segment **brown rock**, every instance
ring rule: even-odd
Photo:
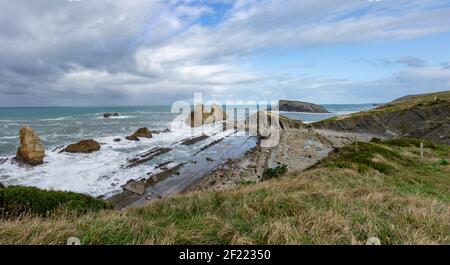
[[[99,143],[91,139],[87,140],[83,140],[77,143],[68,145],[64,150],[65,152],[74,153],[91,153],[97,151],[99,151],[101,147]]]
[[[45,148],[37,134],[29,127],[22,127],[19,132],[20,143],[17,152],[16,159],[20,161],[24,162],[30,165],[37,165],[42,164],[45,156]]]
[[[279,103],[278,108],[279,106],[279,111],[296,112],[318,113],[328,113],[330,112],[323,107],[322,106],[311,103],[298,101],[290,100],[280,100]]]
[[[211,111],[209,112],[205,111],[205,106],[201,104],[198,104],[186,119],[186,123],[188,124],[192,127],[196,127],[200,126],[204,124],[208,124],[213,123],[217,121],[222,121],[227,119],[227,115],[226,114],[219,105],[215,104],[214,103],[211,107]]]
[[[139,129],[133,134],[129,136],[125,137],[128,140],[135,141],[139,141],[139,138],[152,138],[152,134],[150,130],[148,128],[144,127]]]
[[[216,104],[212,104],[211,107],[211,114],[214,118],[215,121],[222,121],[227,120],[228,116],[223,110],[222,107]]]

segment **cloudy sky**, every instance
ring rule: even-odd
[[[0,106],[91,105],[142,105],[169,104],[176,100],[191,99],[194,92],[202,92],[205,99],[221,100],[273,100],[283,98],[297,99],[321,103],[354,103],[383,102],[404,95],[450,89],[450,1],[420,0],[181,0],[138,0],[126,1],[104,0],[0,0]]]

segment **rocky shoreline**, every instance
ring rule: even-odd
[[[416,136],[418,131],[427,129],[427,134],[419,134],[437,142],[446,141],[445,137],[429,137],[437,132],[447,134],[449,112],[448,92],[437,96],[425,96],[423,102],[417,102],[417,97],[402,99],[381,106],[373,110],[335,118],[311,124],[293,120],[271,112],[267,112],[266,120],[258,120],[257,124],[274,124],[279,134],[279,141],[275,146],[265,147],[260,143],[268,136],[259,135],[252,136],[247,133],[254,129],[249,121],[236,122],[232,124],[226,120],[227,115],[216,106],[209,111],[205,111],[204,106],[198,106],[189,118],[201,115],[201,125],[208,123],[219,123],[223,126],[220,131],[212,135],[201,134],[185,138],[170,146],[154,146],[147,151],[130,158],[121,167],[125,169],[131,169],[187,146],[197,146],[199,150],[186,161],[164,160],[155,166],[156,171],[143,176],[137,176],[123,186],[123,191],[109,198],[103,198],[112,203],[118,209],[138,206],[181,193],[209,190],[219,190],[228,189],[244,183],[260,182],[266,170],[284,166],[289,171],[302,171],[316,164],[337,148],[361,142],[368,142],[374,138],[388,138],[396,136]],[[16,159],[0,161],[2,164],[16,161],[28,162],[26,150],[34,154],[39,146],[38,136],[30,129],[21,130],[21,142]],[[102,145],[92,140],[84,140],[77,143],[57,148],[53,151],[79,153],[88,153],[98,151]],[[147,128],[140,128],[133,134],[124,138],[130,141],[138,141],[140,137],[151,138],[155,134],[167,133],[171,130],[152,131]],[[411,132],[404,124],[413,115],[427,120],[426,126]],[[225,128],[236,128],[227,135],[216,138],[217,133],[224,132]],[[199,122],[187,119],[186,123],[195,128]],[[35,161],[31,161],[30,166],[36,165]],[[23,140],[31,135],[33,139]],[[425,124],[424,120],[417,123]],[[210,142],[211,137],[216,137]]]

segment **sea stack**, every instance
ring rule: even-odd
[[[22,127],[19,132],[19,147],[17,151],[16,160],[21,161],[25,163],[33,166],[43,164],[43,160],[45,156],[45,148],[37,134],[33,130],[32,128],[28,127]]]
[[[204,124],[208,124],[213,123],[217,121],[223,121],[227,119],[227,114],[223,111],[222,107],[216,104],[212,104],[211,107],[211,111],[209,112],[205,111],[205,106],[202,104],[198,104],[186,119],[186,123],[192,127],[196,127],[200,126]]]

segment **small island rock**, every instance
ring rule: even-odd
[[[126,140],[135,141],[139,141],[140,139],[138,138],[152,138],[152,134],[150,130],[148,128],[144,127],[145,128],[140,128],[133,134],[124,138],[128,139]]]
[[[99,143],[91,139],[87,140],[83,140],[77,143],[68,145],[64,150],[64,152],[75,153],[91,153],[97,151],[99,151],[101,147]]]
[[[32,128],[28,127],[22,127],[19,132],[20,143],[17,152],[16,156],[16,160],[21,161],[25,163],[33,166],[37,165],[42,164],[45,156],[45,148],[37,134],[33,130]]]
[[[297,112],[318,113],[330,113],[324,107],[311,103],[289,100],[280,100],[279,103],[278,108],[279,106],[279,111]]]
[[[116,113],[104,113],[103,116],[105,118],[115,117],[119,116],[119,113],[115,112]]]

